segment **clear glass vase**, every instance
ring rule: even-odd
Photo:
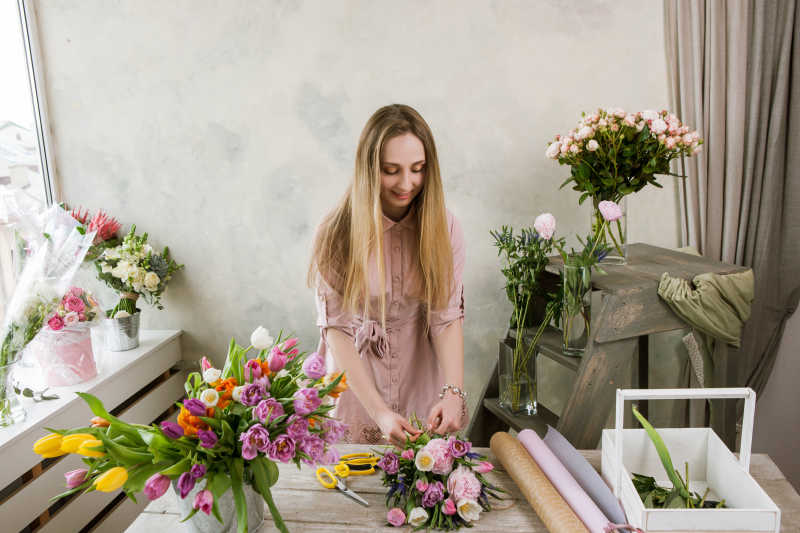
[[[15,362],[0,367],[0,427],[5,427],[23,421],[26,416],[26,412],[20,400],[19,395],[15,392],[13,380],[13,374],[19,362]]]
[[[580,266],[570,262],[569,257],[563,269],[562,280],[563,284],[562,327],[562,350],[564,354],[572,356],[582,356],[589,341],[591,320],[591,267]]]
[[[515,350],[501,350],[498,366],[500,406],[515,415],[522,414],[531,416],[537,413],[535,370],[535,348],[531,349],[520,339],[515,339]]]
[[[613,200],[619,205],[622,212],[621,218],[615,221],[607,223],[600,234],[599,239],[599,243],[609,246],[609,253],[600,261],[605,264],[616,265],[625,265],[627,262],[627,249],[628,245],[627,230],[627,195]],[[598,207],[600,200],[596,199],[594,201],[591,219],[592,236],[597,234],[597,230],[605,221]]]

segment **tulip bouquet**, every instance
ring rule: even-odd
[[[416,529],[429,528],[444,530],[458,529],[463,526],[471,527],[471,523],[479,520],[481,511],[491,511],[490,496],[500,500],[500,494],[506,491],[489,483],[483,475],[495,468],[484,457],[471,451],[471,443],[452,436],[448,438],[424,432],[415,441],[407,440],[405,447],[399,455],[393,451],[386,451],[376,465],[383,470],[383,484],[389,487],[386,498],[386,505],[390,508],[387,514],[387,520],[391,526],[400,527],[407,523]],[[421,429],[423,425],[413,416],[411,422]]]
[[[165,247],[162,253],[158,253],[147,243],[148,233],[138,236],[134,233],[137,226],[133,225],[121,244],[114,247],[105,249],[95,262],[99,279],[122,295],[118,304],[108,312],[109,318],[128,316],[136,312],[136,301],[140,294],[147,302],[162,310],[160,299],[172,274],[185,266],[176,263],[170,256],[169,248]],[[120,311],[128,314],[119,315]]]
[[[342,438],[345,427],[328,415],[333,406],[330,400],[346,389],[344,374],[326,375],[324,359],[315,353],[300,352],[295,338],[273,339],[265,328],[258,328],[251,337],[251,345],[244,349],[231,339],[224,368],[216,368],[204,357],[201,363],[202,371],[189,374],[185,386],[188,397],[181,402],[177,423],[167,421],[151,426],[127,423],[109,414],[98,399],[88,394],[79,393],[97,417],[91,427],[57,430],[37,441],[33,450],[47,458],[74,452],[83,455],[88,468],[67,473],[68,491],[57,497],[62,497],[78,491],[113,491],[121,489],[132,498],[141,490],[151,499],[161,498],[173,480],[182,499],[194,492],[192,517],[198,510],[213,515],[222,523],[218,502],[230,489],[235,506],[238,532],[248,531],[246,490],[255,490],[267,504],[277,527],[282,531],[287,531],[273,500],[270,489],[278,480],[277,462],[332,463],[339,459],[333,444]],[[251,348],[258,351],[254,358],[246,359]]]

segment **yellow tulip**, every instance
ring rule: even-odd
[[[94,440],[95,438],[93,435],[85,433],[80,433],[63,436],[61,443],[61,450],[67,453],[75,453],[77,449],[81,447],[86,440]]]
[[[75,453],[88,457],[103,457],[106,455],[103,451],[92,449],[98,447],[102,446],[102,441],[94,439],[89,439],[83,441],[79,447],[77,448]]]
[[[96,478],[94,484],[97,490],[103,492],[112,492],[122,487],[128,478],[128,474],[125,468],[117,466],[110,469]]]
[[[43,456],[44,458],[55,457],[66,454],[66,452],[61,451],[62,436],[58,434],[51,434],[37,440],[33,446],[33,451],[38,454]]]

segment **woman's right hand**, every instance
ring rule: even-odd
[[[375,420],[379,427],[385,439],[402,450],[405,446],[407,434],[413,442],[421,434],[421,430],[414,428],[406,418],[388,409],[385,409],[379,413]]]

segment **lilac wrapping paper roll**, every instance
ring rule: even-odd
[[[586,493],[544,442],[534,431],[527,429],[518,433],[519,440],[547,477],[591,533],[604,533],[606,527],[611,522]]]

